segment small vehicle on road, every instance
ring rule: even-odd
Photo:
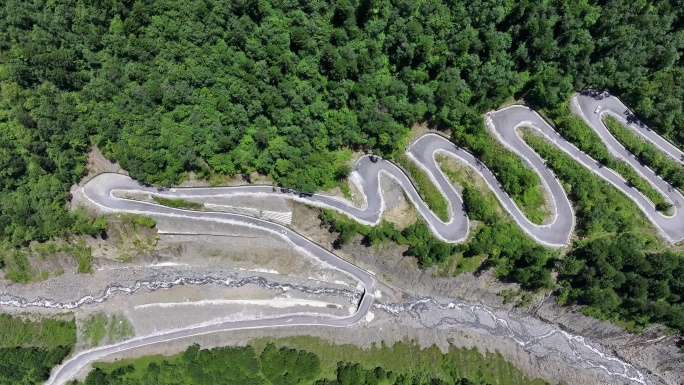
[[[597,106],[597,107],[594,112],[596,114],[598,114],[601,109],[601,106]]]

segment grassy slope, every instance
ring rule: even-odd
[[[547,383],[539,379],[533,380],[529,379],[499,354],[488,353],[484,356],[474,349],[451,348],[447,354],[443,354],[437,347],[422,349],[415,343],[398,343],[390,348],[384,344],[367,349],[363,349],[354,345],[334,345],[321,339],[305,336],[298,336],[278,339],[265,338],[252,341],[251,344],[259,355],[269,341],[277,346],[305,350],[316,354],[321,359],[321,374],[317,378],[334,378],[338,362],[343,361],[362,364],[367,370],[379,366],[388,371],[403,374],[415,374],[422,373],[447,380],[452,378],[450,373],[458,372],[463,376],[480,383],[484,381],[494,384],[505,385],[541,385]],[[143,357],[131,360],[122,360],[111,363],[98,363],[94,365],[108,372],[130,364],[144,371],[149,364],[155,362],[159,365],[164,359],[171,362],[182,359],[182,353],[169,357],[159,355]]]
[[[612,116],[608,116],[603,120],[606,126],[612,134],[626,149],[632,153],[642,162],[647,165],[665,180],[674,186],[680,189],[684,188],[684,168],[681,163],[676,161],[663,153],[652,144],[644,140],[626,128]]]
[[[469,186],[477,190],[490,207],[494,208],[501,221],[508,220],[512,220],[506,213],[497,198],[484,182],[481,177],[469,168],[446,156],[438,156],[436,159],[438,164],[449,180],[452,184],[460,186]],[[441,265],[438,275],[443,276],[451,275],[455,276],[466,271],[475,271],[481,266],[482,262],[486,259],[486,255],[475,256],[467,258],[461,254],[453,266],[453,258],[448,265]]]
[[[76,327],[72,314],[65,314],[52,318],[32,319],[19,316],[12,317],[8,314],[0,314],[0,377],[0,384],[38,384],[46,380],[49,376],[51,368],[57,365],[71,352],[76,341]]]
[[[564,138],[572,143],[585,153],[609,167],[628,181],[638,190],[651,200],[652,202],[660,207],[665,207],[667,202],[663,196],[634,170],[628,163],[613,156],[595,131],[588,126],[581,118],[574,116],[569,116],[558,120],[560,121],[555,128],[562,134]]]
[[[30,321],[22,317],[14,317],[8,314],[0,314],[0,347],[28,346],[44,348],[53,348],[59,346],[73,346],[76,341],[76,327],[74,321],[69,317],[63,317],[59,319],[44,318],[38,321]]]
[[[157,203],[161,205],[173,208],[176,208],[192,210],[202,210],[204,207],[204,205],[200,203],[189,201],[184,199],[176,198],[167,198],[159,196],[152,196],[153,200]]]
[[[404,154],[401,154],[394,157],[394,161],[398,163],[409,175],[414,183],[417,190],[421,197],[432,211],[443,221],[448,221],[449,219],[448,206],[447,201],[425,171],[413,162]]]
[[[656,235],[655,231],[643,214],[633,202],[613,186],[598,177],[540,136],[525,132],[522,136],[528,144],[547,161],[549,166],[561,181],[565,190],[574,206],[577,222],[576,231],[581,238],[592,238],[627,231],[647,232]]]

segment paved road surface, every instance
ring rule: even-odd
[[[442,154],[452,157],[480,174],[505,208],[525,232],[537,242],[552,247],[566,246],[575,224],[575,217],[570,203],[560,183],[542,159],[520,138],[518,128],[525,126],[535,130],[594,173],[615,186],[637,204],[668,241],[677,242],[684,239],[684,222],[679,209],[684,197],[647,167],[642,165],[621,146],[607,130],[600,119],[603,114],[610,113],[625,120],[627,108],[615,97],[606,97],[599,99],[590,96],[576,95],[572,98],[576,112],[599,134],[613,154],[630,164],[674,205],[674,215],[666,216],[657,211],[654,204],[619,175],[606,167],[600,167],[597,162],[565,140],[535,112],[525,106],[511,106],[486,115],[487,126],[499,141],[517,154],[540,175],[543,186],[549,193],[552,216],[550,223],[538,225],[529,221],[500,185],[494,174],[473,156],[439,135],[427,134],[415,141],[407,151],[408,156],[424,169],[445,197],[449,205],[450,221],[443,222],[431,212],[403,171],[392,163],[379,158],[375,163],[367,156],[361,158],[356,165],[352,179],[356,181],[364,195],[365,205],[358,207],[343,199],[319,194],[303,198],[295,192],[286,192],[267,186],[220,187],[214,188],[178,188],[160,192],[155,189],[142,187],[134,183],[125,183],[120,186],[104,183],[111,188],[140,191],[170,197],[198,198],[212,196],[270,194],[287,197],[314,205],[334,209],[348,215],[361,223],[373,225],[379,222],[384,206],[379,180],[381,175],[395,179],[403,188],[409,198],[427,222],[435,235],[446,242],[461,242],[468,237],[469,224],[460,196],[436,164],[435,155]],[[646,127],[628,123],[627,127],[634,130],[674,159],[684,159],[684,153]],[[133,204],[118,202],[114,209],[130,210]],[[90,183],[103,184],[102,179],[114,177],[105,173]],[[149,205],[141,203],[137,210],[145,212]],[[597,105],[604,106],[598,114],[594,112]],[[102,204],[106,206],[113,203],[109,201]],[[109,191],[101,191],[106,196]]]
[[[359,280],[364,287],[364,294],[356,312],[351,317],[337,318],[327,316],[301,315],[246,321],[218,323],[138,338],[113,345],[96,348],[77,354],[55,370],[47,384],[63,384],[81,368],[99,358],[118,351],[180,338],[219,331],[252,328],[301,325],[350,326],[363,319],[373,303],[374,280],[371,274],[339,258],[288,228],[274,223],[243,215],[217,212],[202,212],[174,209],[150,203],[114,197],[114,191],[140,192],[169,197],[192,198],[243,195],[277,195],[340,211],[360,222],[373,225],[379,223],[384,207],[379,180],[381,175],[390,177],[398,182],[436,235],[447,242],[461,242],[467,238],[469,225],[460,196],[436,164],[435,155],[442,154],[453,157],[480,174],[503,205],[523,230],[539,243],[555,247],[566,246],[573,229],[575,220],[571,205],[561,185],[539,156],[519,137],[517,128],[525,126],[535,129],[558,147],[635,201],[667,239],[673,242],[684,239],[684,221],[679,206],[684,197],[645,166],[640,165],[610,134],[601,121],[602,114],[610,113],[626,122],[630,112],[618,99],[605,95],[598,98],[592,96],[574,95],[573,101],[576,111],[598,134],[616,156],[625,160],[639,171],[644,178],[667,197],[675,206],[675,215],[668,217],[657,212],[653,204],[642,194],[627,185],[626,181],[612,170],[598,166],[597,162],[566,141],[535,112],[525,106],[513,106],[485,115],[487,126],[497,139],[524,159],[539,175],[552,200],[553,217],[549,224],[537,225],[529,221],[502,188],[493,174],[472,155],[440,136],[428,133],[414,142],[407,151],[408,156],[424,169],[447,199],[451,219],[447,222],[440,221],[427,207],[404,172],[392,163],[381,159],[374,161],[369,156],[361,157],[352,175],[366,199],[362,208],[342,199],[319,194],[304,196],[266,186],[221,187],[211,188],[178,188],[162,191],[149,187],[144,187],[126,176],[115,174],[101,174],[82,187],[85,197],[104,211],[150,214],[179,218],[189,218],[248,226],[271,232],[304,251]],[[630,128],[674,159],[684,159],[684,153],[643,125],[627,124]]]
[[[674,188],[648,167],[642,164],[617,141],[602,122],[602,117],[606,114],[616,117],[620,121],[630,130],[657,147],[666,155],[679,162],[684,161],[684,153],[669,142],[639,122],[627,123],[628,119],[634,116],[632,112],[616,98],[604,94],[598,97],[578,94],[573,97],[573,103],[577,107],[578,113],[597,133],[614,155],[628,163],[673,205],[674,213],[670,217],[656,211],[654,204],[646,197],[635,189],[628,186],[626,181],[607,168],[598,168],[594,160],[585,155],[578,155],[578,150],[573,150],[573,156],[585,166],[618,188],[637,204],[659,231],[672,243],[684,240],[684,213],[680,206],[684,203],[684,197],[680,191]]]

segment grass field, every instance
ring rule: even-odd
[[[36,314],[28,315],[12,316],[8,314],[0,314],[0,385],[6,385],[23,384],[30,385],[42,383],[49,378],[50,370],[61,362],[72,350],[76,341],[76,326],[72,313],[64,313],[51,318],[42,318]]]
[[[122,315],[110,315],[103,313],[96,313],[85,319],[81,326],[81,337],[87,346],[98,346],[104,343],[111,343],[121,341],[130,338],[134,336],[134,331],[133,327],[128,319]]]
[[[409,175],[415,184],[418,192],[421,197],[437,217],[444,221],[448,221],[449,217],[447,201],[425,171],[412,161],[404,154],[396,155],[394,159]]]
[[[423,350],[418,344],[411,342],[400,342],[392,346],[384,344],[367,349],[363,349],[353,345],[335,345],[321,339],[307,336],[298,336],[278,339],[268,338],[257,339],[250,342],[258,356],[270,342],[279,348],[283,347],[307,351],[316,354],[320,360],[320,372],[314,380],[299,382],[299,384],[313,384],[320,379],[334,379],[340,362],[358,363],[368,371],[378,367],[389,373],[411,375],[418,375],[424,378],[439,378],[450,383],[461,378],[467,378],[475,384],[523,385],[541,385],[547,382],[537,379],[530,379],[508,362],[498,353],[480,354],[476,349],[466,349],[451,347],[446,354],[435,346]],[[151,364],[170,369],[182,362],[184,353],[168,357],[158,355],[142,357],[137,359],[116,361],[112,363],[98,363],[94,365],[108,373],[132,365],[130,372],[143,374]],[[391,384],[391,382],[382,381],[378,384]]]
[[[200,203],[188,201],[188,200],[177,198],[168,198],[157,196],[153,196],[152,199],[157,203],[167,207],[184,209],[193,210],[202,210],[204,207],[204,205]]]
[[[681,190],[684,189],[684,166],[679,162],[666,155],[659,150],[651,143],[644,140],[625,127],[611,115],[604,118],[604,123],[611,133],[626,149],[632,153],[642,162],[652,169],[665,180],[673,186]]]
[[[299,336],[280,339],[273,339],[267,338],[253,341],[252,345],[259,350],[269,342],[282,346],[310,351],[318,355],[321,359],[322,371],[328,378],[332,378],[338,361],[358,362],[369,368],[379,366],[388,371],[410,374],[416,374],[421,373],[444,379],[450,379],[454,371],[476,383],[485,383],[504,385],[524,384],[529,385],[546,384],[541,380],[532,380],[523,375],[519,370],[509,363],[499,353],[482,355],[475,349],[466,349],[451,347],[448,353],[444,354],[435,346],[423,350],[418,344],[412,342],[406,343],[402,342],[389,346],[383,343],[379,346],[374,345],[371,349],[363,349],[353,345],[337,345],[317,338],[305,336]]]
[[[45,348],[53,348],[59,346],[73,346],[76,341],[76,326],[72,314],[66,314],[57,318],[48,318],[36,319],[20,316],[12,316],[8,314],[0,314],[0,347],[6,347],[27,346]]]

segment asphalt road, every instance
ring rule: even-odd
[[[654,203],[634,188],[630,188],[626,180],[605,167],[598,168],[596,161],[574,149],[564,150],[596,174],[615,186],[636,203],[666,239],[673,243],[684,241],[684,214],[681,206],[684,201],[684,197],[680,191],[674,188],[648,167],[640,162],[619,143],[602,122],[602,117],[607,113],[621,121],[626,127],[646,141],[654,145],[675,161],[684,163],[684,153],[665,139],[654,132],[642,123],[634,120],[634,115],[619,99],[605,94],[595,96],[575,94],[573,100],[578,114],[591,126],[614,155],[628,163],[647,181],[667,199],[674,206],[673,215],[668,216],[656,211]]]
[[[255,218],[236,214],[213,212],[201,212],[169,208],[155,204],[118,198],[111,194],[116,190],[129,190],[156,192],[158,189],[142,187],[136,182],[128,177],[117,174],[102,174],[88,182],[83,188],[84,197],[104,211],[160,215],[175,218],[190,218],[253,227],[273,233],[305,252],[356,278],[363,286],[364,293],[356,312],[348,317],[336,317],[320,315],[298,314],[275,318],[241,321],[228,321],[157,334],[134,339],[112,345],[94,348],[77,354],[55,369],[46,384],[64,384],[74,376],[81,368],[97,359],[113,353],[142,346],[198,335],[221,331],[270,327],[311,325],[339,327],[351,326],[364,318],[373,304],[375,287],[373,275],[339,258],[290,229],[274,223]],[[202,189],[206,195],[209,189]]]
[[[517,154],[538,174],[549,199],[552,217],[548,223],[538,225],[529,221],[499,183],[495,175],[471,154],[437,134],[426,134],[417,139],[407,150],[407,154],[423,169],[446,198],[450,220],[445,223],[431,212],[414,187],[406,174],[394,164],[377,157],[375,163],[370,156],[361,157],[355,166],[352,180],[356,182],[365,199],[365,205],[358,207],[343,199],[325,195],[301,196],[295,192],[263,186],[200,188],[179,188],[161,191],[120,180],[121,186],[104,183],[114,189],[144,192],[169,197],[194,198],[239,195],[276,195],[339,211],[364,224],[374,225],[379,222],[384,208],[379,179],[381,175],[392,178],[399,183],[435,235],[446,242],[455,243],[464,241],[468,236],[469,224],[461,198],[436,163],[435,156],[439,154],[450,156],[479,173],[504,207],[524,231],[537,242],[552,247],[565,247],[576,223],[573,208],[561,184],[542,158],[521,139],[518,128],[525,126],[535,130],[560,149],[600,177],[612,184],[635,202],[667,240],[674,243],[684,239],[684,227],[679,208],[684,198],[678,190],[674,189],[647,167],[642,165],[621,146],[603,125],[600,117],[607,113],[626,120],[629,115],[625,106],[617,98],[574,95],[573,100],[576,110],[604,141],[613,154],[630,164],[674,205],[674,215],[666,216],[657,211],[654,204],[619,175],[585,154],[563,138],[537,113],[525,106],[513,106],[489,113],[485,117],[489,130],[505,146]],[[629,128],[653,143],[667,155],[679,161],[684,158],[684,153],[643,125],[627,124]],[[119,203],[118,209],[131,210],[131,203]],[[101,183],[98,178],[114,178],[105,174],[97,178],[95,183]],[[598,105],[603,106],[598,113],[593,113]],[[149,206],[138,207],[142,213]]]
[[[155,188],[142,186],[128,177],[117,174],[101,174],[83,186],[84,196],[104,211],[149,214],[178,218],[189,218],[248,226],[271,232],[304,251],[359,280],[364,287],[364,294],[356,312],[350,317],[339,318],[311,315],[294,315],[276,318],[212,324],[138,338],[113,345],[96,348],[79,353],[54,370],[48,385],[65,383],[81,368],[97,359],[119,351],[180,338],[226,330],[301,325],[315,325],[341,327],[353,325],[365,317],[374,300],[374,279],[371,274],[339,258],[290,229],[277,224],[248,216],[218,212],[201,212],[170,208],[155,204],[114,197],[114,191],[141,192],[168,197],[189,198],[246,195],[277,195],[340,211],[362,223],[377,224],[384,209],[379,180],[381,175],[389,176],[399,183],[436,236],[447,242],[461,242],[468,237],[469,224],[460,196],[436,164],[435,155],[442,154],[453,157],[481,175],[502,204],[524,231],[539,243],[554,247],[561,247],[567,244],[575,223],[572,207],[560,183],[538,155],[520,138],[517,129],[523,126],[535,129],[562,150],[599,176],[612,184],[635,202],[669,241],[674,242],[684,239],[684,221],[679,206],[684,197],[649,169],[639,164],[610,134],[601,121],[602,114],[609,113],[626,121],[630,114],[628,110],[618,99],[608,96],[594,96],[574,95],[573,100],[578,114],[596,131],[615,156],[623,159],[637,169],[643,177],[675,204],[675,214],[669,217],[659,214],[650,200],[628,185],[622,177],[593,160],[564,139],[535,112],[525,106],[513,106],[489,113],[485,117],[488,127],[498,140],[521,157],[540,175],[543,185],[551,199],[553,217],[547,225],[537,225],[529,221],[499,184],[494,174],[473,156],[439,135],[427,134],[417,139],[407,150],[408,156],[424,169],[447,199],[451,220],[443,222],[432,213],[421,198],[405,173],[391,162],[364,156],[357,162],[352,178],[364,194],[365,204],[360,208],[340,198],[318,194],[307,196],[266,186],[221,187],[209,188],[178,188],[161,191]],[[643,125],[628,124],[629,128],[653,143],[669,156],[677,160],[684,159],[684,153]]]
[[[92,349],[77,354],[57,368],[45,384],[64,384],[68,381],[82,368],[98,359],[114,353],[157,343],[166,342],[178,339],[216,332],[244,329],[266,328],[282,326],[321,326],[344,327],[352,325],[358,322],[365,316],[373,301],[372,295],[366,294],[362,299],[359,307],[356,313],[350,317],[342,318],[335,318],[324,316],[294,314],[289,316],[274,318],[240,321],[229,321],[195,327],[137,338],[120,343]]]

